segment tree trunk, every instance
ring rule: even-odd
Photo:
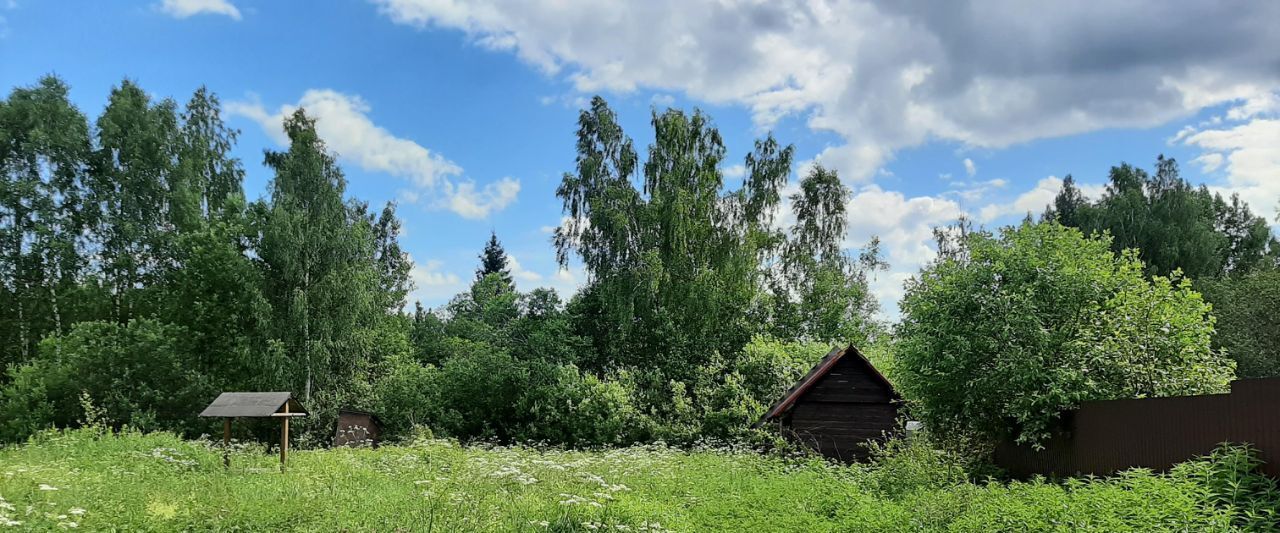
[[[24,281],[21,289],[16,296],[18,315],[21,362],[25,362],[29,360],[29,326],[26,318],[24,296],[27,292],[29,288],[29,284]]]

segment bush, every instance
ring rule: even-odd
[[[883,443],[875,441],[869,442],[870,460],[868,467],[869,486],[884,497],[899,498],[915,492],[942,490],[967,482],[968,463],[955,454],[933,446],[926,434],[918,433],[914,435],[897,437]]]
[[[580,372],[575,366],[558,364],[540,359],[526,360],[516,358],[485,343],[449,338],[442,343],[448,352],[441,367],[421,365],[409,357],[397,357],[387,362],[385,374],[374,386],[374,402],[389,436],[402,437],[423,426],[441,434],[467,440],[492,438],[507,442],[535,440],[575,446],[626,444],[647,438],[652,434],[652,423],[632,406],[634,392],[627,381],[609,380]]]
[[[1035,445],[1051,434],[1061,412],[1088,400],[1224,392],[1233,376],[1233,362],[1210,349],[1213,321],[1209,308],[1185,280],[1146,279],[1135,253],[1113,254],[1107,238],[1086,238],[1077,230],[1053,223],[1027,224],[1000,232],[999,236],[971,232],[909,283],[895,347],[895,378],[904,396],[916,401],[914,414],[947,442],[972,441],[986,446],[1007,437]]]
[[[1280,269],[1240,275],[1213,280],[1198,280],[1197,286],[1203,291],[1206,300],[1212,303],[1217,320],[1214,343],[1237,363],[1237,374],[1243,378],[1254,378],[1280,376],[1280,313],[1276,313],[1276,303],[1280,301]]]
[[[64,336],[47,338],[41,343],[38,358],[11,371],[12,382],[0,392],[0,439],[8,441],[21,440],[41,428],[75,426],[82,415],[81,396],[86,393],[102,412],[101,416],[117,427],[128,424],[144,429],[166,428],[194,432],[208,424],[194,417],[215,392],[204,377],[189,367],[183,341],[186,333],[184,329],[150,320],[134,320],[125,325],[107,322],[79,322]]]
[[[1173,478],[1191,482],[1205,488],[1200,500],[1204,505],[1219,508],[1231,513],[1237,526],[1249,531],[1280,531],[1280,493],[1276,480],[1259,473],[1261,462],[1252,448],[1247,445],[1224,444],[1205,457],[1177,465],[1170,471]]]

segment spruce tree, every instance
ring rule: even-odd
[[[491,232],[491,236],[480,256],[481,266],[476,272],[477,282],[490,274],[497,274],[507,287],[515,289],[508,265],[508,259],[504,249],[496,237],[496,233]]]

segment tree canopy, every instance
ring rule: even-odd
[[[1150,274],[1168,276],[1176,270],[1195,280],[1274,266],[1280,256],[1280,244],[1272,234],[1265,219],[1254,214],[1236,194],[1227,199],[1203,186],[1194,187],[1181,176],[1175,159],[1159,156],[1154,175],[1125,163],[1111,168],[1105,192],[1097,201],[1089,201],[1079,190],[1071,176],[1064,179],[1063,187],[1045,213],[1045,219],[1055,219],[1065,225],[1079,228],[1087,234],[1110,233],[1114,252],[1135,248]]]
[[[895,374],[904,395],[916,402],[917,413],[934,434],[956,441],[988,445],[1010,436],[1023,443],[1037,444],[1057,430],[1058,415],[1084,401],[1224,392],[1233,376],[1234,363],[1209,347],[1214,322],[1209,307],[1184,279],[1143,276],[1144,266],[1133,251],[1114,254],[1107,236],[1084,237],[1078,230],[1049,222],[1007,228],[994,235],[984,232],[951,233],[961,242],[951,244],[964,252],[942,256],[908,284],[897,341]]]

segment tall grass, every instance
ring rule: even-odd
[[[216,445],[162,433],[113,435],[93,430],[42,433],[25,444],[0,451],[0,525],[32,530],[213,531],[1125,531],[1230,531],[1255,525],[1242,520],[1232,502],[1212,497],[1224,478],[1211,473],[1221,461],[1204,462],[1187,475],[1159,475],[1136,470],[1108,480],[1074,480],[1061,485],[1042,482],[972,483],[950,469],[936,476],[920,470],[952,467],[915,449],[870,467],[834,466],[817,459],[769,457],[730,448],[684,451],[659,445],[592,451],[568,451],[527,447],[461,446],[445,440],[424,440],[408,445],[368,449],[303,450],[292,453],[287,473],[258,445],[236,447],[227,470]],[[1226,486],[1239,486],[1239,480],[1228,477]]]

